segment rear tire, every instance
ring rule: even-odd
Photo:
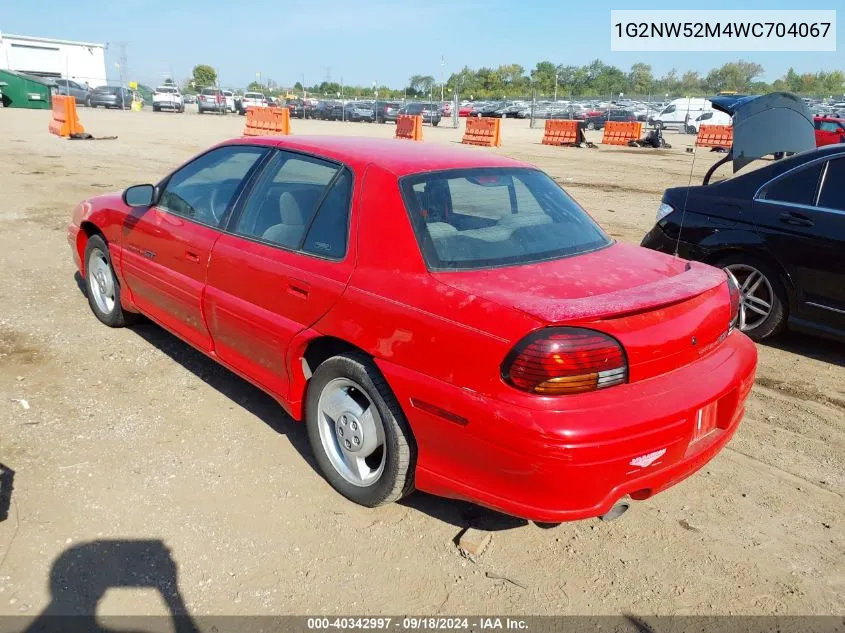
[[[787,325],[788,309],[788,296],[778,274],[770,266],[748,255],[740,253],[724,257],[715,264],[734,275],[741,290],[741,300],[740,313],[745,312],[746,327],[739,327],[743,332],[755,341],[766,339],[783,331]],[[762,309],[763,303],[769,303],[768,314],[761,320],[761,315],[752,308]],[[753,276],[750,286],[743,288],[744,281]],[[756,284],[758,290],[749,292]],[[763,277],[759,281],[755,274]]]
[[[88,240],[84,254],[85,270],[85,284],[88,301],[92,311],[101,322],[110,327],[122,327],[137,320],[138,314],[123,311],[121,303],[121,289],[113,268],[111,262],[109,250],[105,241],[100,235],[93,235]]]
[[[413,491],[416,450],[411,430],[397,401],[384,378],[369,358],[361,353],[353,352],[329,358],[318,367],[309,382],[306,398],[305,418],[310,445],[321,472],[330,485],[348,499],[366,507],[374,507],[394,502]],[[381,443],[363,462],[357,458],[365,474],[345,464],[372,447],[370,443],[378,434]]]

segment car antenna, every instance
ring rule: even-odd
[[[679,230],[673,255],[678,258],[679,254],[679,245],[684,225],[685,216],[689,194],[689,189],[691,185],[693,175],[696,156],[695,148],[693,146],[693,157],[686,190],[682,212]]]

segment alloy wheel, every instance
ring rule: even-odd
[[[365,487],[375,484],[383,473],[386,461],[385,433],[381,417],[376,406],[360,385],[347,378],[336,378],[325,385],[318,402],[318,427],[320,439],[326,454],[334,469],[347,481],[356,486]]]
[[[115,304],[115,280],[110,266],[104,254],[100,250],[96,249],[91,252],[88,265],[89,289],[97,306],[101,312],[108,315],[114,310]]]
[[[745,264],[732,264],[725,267],[726,272],[731,275],[740,290],[739,321],[738,325],[741,331],[747,332],[758,327],[766,321],[772,312],[775,297],[772,285],[763,273],[751,265]]]

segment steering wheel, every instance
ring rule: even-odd
[[[221,187],[216,187],[211,190],[211,195],[209,201],[209,211],[215,223],[219,224],[219,223],[226,211],[230,196],[224,195],[226,194]]]

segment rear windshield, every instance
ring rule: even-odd
[[[613,242],[583,209],[543,172],[526,168],[486,168],[482,169],[454,170],[409,176],[400,180],[403,194],[420,247],[429,268],[439,270],[466,270],[531,263],[566,257],[599,249]]]
[[[264,95],[262,93],[248,92],[244,95],[245,98],[256,99],[264,99]]]
[[[170,87],[158,87],[157,89],[156,87],[156,92],[163,93],[175,93],[177,92],[176,88]]]
[[[218,90],[213,88],[205,88],[207,89],[203,89],[202,94],[205,95],[214,95],[218,94]]]

